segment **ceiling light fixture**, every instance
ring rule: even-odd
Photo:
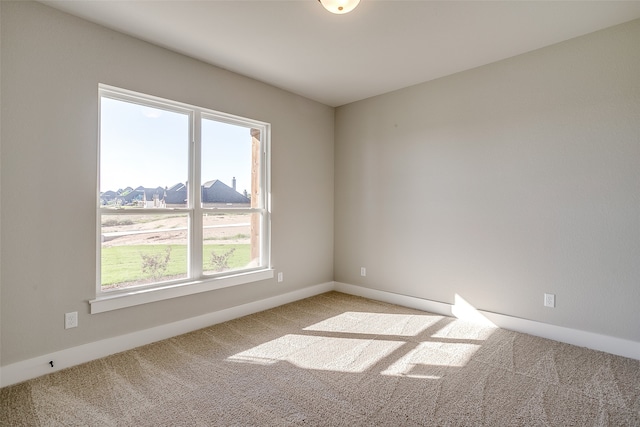
[[[332,13],[337,14],[344,14],[349,12],[356,8],[360,1],[361,0],[318,0],[322,5],[325,9]]]

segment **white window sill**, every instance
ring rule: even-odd
[[[274,277],[274,269],[266,269],[262,270],[243,273],[235,275],[201,280],[183,283],[157,288],[151,288],[135,290],[129,292],[110,295],[106,294],[89,301],[91,314],[95,314],[133,306],[185,296],[217,289],[270,279]]]

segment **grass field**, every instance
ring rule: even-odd
[[[168,247],[172,248],[169,260],[161,276],[167,279],[185,277],[187,272],[187,245],[132,245],[130,246],[119,246],[102,248],[101,272],[102,286],[106,288],[113,287],[123,283],[149,282],[153,278],[152,274],[143,272],[143,254],[147,255],[163,257]],[[214,269],[211,263],[211,254],[213,250],[218,256],[234,248],[235,250],[228,260],[229,269],[241,268],[250,262],[250,244],[235,244],[227,245],[205,244],[203,253],[204,263],[204,270]]]

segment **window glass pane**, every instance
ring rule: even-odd
[[[201,167],[201,194],[203,207],[259,207],[259,187],[260,135],[259,131],[250,128],[206,119],[202,119]]]
[[[134,286],[179,279],[187,277],[187,230],[188,218],[186,214],[163,215],[101,215],[101,286],[103,291],[115,290]]]
[[[100,86],[100,99],[99,230],[101,244],[99,256],[101,265],[97,293],[125,290],[135,287],[153,288],[199,280],[211,276],[232,276],[240,271],[269,267],[269,213],[265,210],[268,169],[266,147],[269,136],[268,124],[117,89]],[[188,199],[189,187],[192,195],[200,196],[202,203],[194,206]]]
[[[203,274],[208,275],[217,274],[221,272],[252,268],[261,266],[261,252],[260,225],[261,213],[244,213],[240,214],[226,213],[204,213],[203,218]]]
[[[113,99],[102,96],[101,102],[100,159],[100,203],[102,207],[125,208],[153,208],[186,207],[187,201],[189,119],[189,115]]]

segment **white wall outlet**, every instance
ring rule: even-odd
[[[360,274],[362,277],[366,277],[366,269],[365,267],[361,267],[361,271]]]
[[[278,272],[277,277],[277,282],[283,282],[283,272]]]
[[[65,329],[67,329],[74,328],[78,326],[78,313],[76,312],[72,312],[68,313],[65,313]]]
[[[554,308],[555,306],[555,294],[544,293],[544,306]]]

